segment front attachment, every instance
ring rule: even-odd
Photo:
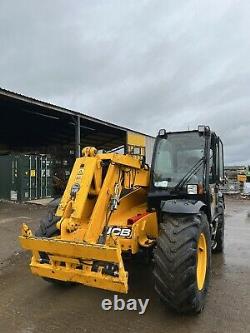
[[[30,233],[27,234],[27,230],[23,230],[22,234],[19,238],[22,247],[28,250],[32,251],[33,255],[30,266],[33,274],[43,277],[70,282],[75,282],[90,286],[123,293],[128,293],[128,275],[124,268],[120,245],[117,243],[113,245],[103,245],[61,240],[54,238],[50,239],[44,238],[36,238]]]

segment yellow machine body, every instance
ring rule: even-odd
[[[48,278],[79,283],[86,285],[124,293],[128,292],[128,274],[124,267],[123,253],[135,254],[144,248],[152,247],[158,235],[158,227],[156,213],[147,211],[147,193],[149,182],[149,170],[143,166],[139,158],[131,155],[122,155],[113,153],[97,154],[95,148],[89,146],[83,150],[84,157],[77,158],[63,196],[57,210],[56,215],[60,218],[57,225],[59,235],[49,238],[34,237],[27,225],[23,225],[22,234],[19,238],[22,247],[31,251],[33,255],[30,265],[33,274]],[[45,253],[48,259],[45,263],[40,254]]]
[[[244,174],[238,174],[237,177],[237,181],[241,183],[245,183],[247,180],[247,176]]]

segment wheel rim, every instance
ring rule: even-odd
[[[207,263],[207,248],[205,235],[202,233],[201,233],[198,241],[197,248],[197,281],[198,289],[201,290],[203,289],[204,284],[206,275]]]

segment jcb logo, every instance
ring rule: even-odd
[[[123,227],[117,227],[113,226],[108,228],[107,235],[110,235],[111,233],[115,235],[116,236],[118,236],[126,238],[130,238],[131,236],[131,232],[133,231],[129,228]]]

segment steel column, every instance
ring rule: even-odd
[[[81,156],[81,134],[80,121],[80,117],[78,116],[76,116],[75,131],[75,157],[77,158]]]

